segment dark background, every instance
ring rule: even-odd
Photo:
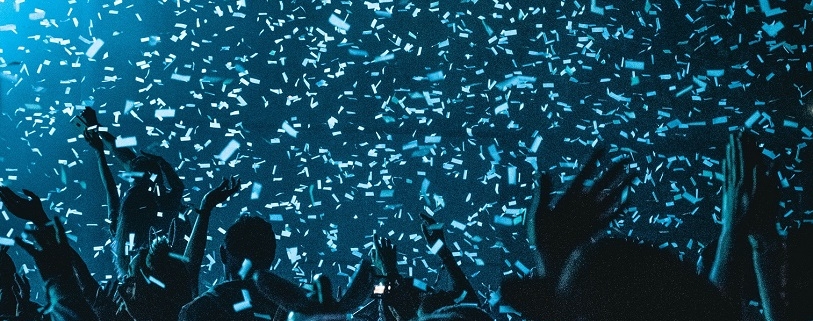
[[[754,1],[658,1],[590,2],[416,1],[412,2],[332,1],[26,1],[16,8],[13,1],[0,2],[0,26],[15,31],[0,31],[0,84],[0,184],[33,190],[44,198],[50,214],[67,215],[67,225],[82,255],[101,280],[112,273],[105,223],[105,201],[93,154],[69,121],[81,105],[93,106],[113,134],[138,139],[138,147],[165,156],[185,179],[188,203],[198,204],[202,195],[226,175],[240,175],[245,188],[214,216],[207,253],[215,259],[222,232],[243,211],[270,218],[279,236],[276,272],[301,281],[316,272],[343,276],[369,250],[373,231],[393,238],[398,247],[401,272],[434,281],[439,263],[420,238],[419,208],[430,205],[447,228],[447,238],[483,298],[496,288],[502,276],[519,273],[533,265],[523,227],[496,224],[495,218],[530,205],[534,167],[552,173],[560,191],[597,144],[610,148],[603,163],[626,154],[634,159],[633,206],[607,232],[638,237],[672,249],[692,263],[700,249],[716,237],[721,183],[712,177],[719,172],[727,135],[758,113],[752,128],[786,180],[783,226],[810,220],[810,146],[813,112],[811,73],[811,3],[768,0],[769,9]],[[1,219],[0,237],[12,237],[25,228],[17,219]],[[215,158],[232,139],[241,145],[226,163]],[[210,284],[223,277],[218,264],[204,270],[203,282]],[[30,259],[16,247],[10,251],[21,269],[33,269]],[[105,43],[92,60],[83,54],[95,37]],[[328,23],[331,13],[348,22],[349,30],[341,30]],[[175,118],[155,118],[155,109],[176,109]],[[517,167],[518,185],[508,185],[508,167]],[[772,36],[763,26],[781,22],[785,27]],[[299,132],[294,138],[281,128],[286,121]],[[262,186],[258,200],[249,197],[258,182]],[[629,60],[643,62],[643,70],[632,69]],[[543,140],[537,150],[530,149],[537,136]],[[190,77],[188,81],[173,80],[172,74]],[[769,17],[772,8],[786,11]],[[129,100],[134,114],[124,112]],[[289,259],[289,250],[302,257]]]

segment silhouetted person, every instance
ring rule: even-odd
[[[148,246],[154,231],[168,231],[174,218],[176,218],[181,207],[181,199],[184,187],[171,165],[161,157],[145,153],[128,160],[127,166],[131,180],[131,185],[120,198],[111,171],[107,163],[101,133],[96,130],[86,130],[84,135],[89,144],[96,152],[100,172],[106,191],[108,206],[108,219],[110,223],[110,231],[113,238],[113,247],[114,259],[120,276],[126,274],[127,269],[132,252],[142,247]],[[165,178],[169,186],[168,190],[164,185]],[[172,236],[185,233],[179,232]]]
[[[165,238],[160,238],[153,241],[150,247],[141,249],[131,261],[129,275],[126,279],[123,288],[124,308],[134,320],[161,320],[172,321],[176,320],[182,306],[193,299],[190,283],[190,279],[184,261],[171,254],[169,243]]]
[[[220,259],[223,265],[226,282],[215,285],[211,289],[184,306],[180,313],[179,320],[184,321],[209,320],[215,321],[220,320],[266,320],[276,314],[278,307],[275,303],[265,299],[259,292],[251,279],[243,280],[257,271],[264,271],[269,270],[275,257],[276,245],[276,237],[271,224],[260,217],[242,216],[226,231],[224,242],[220,247]]]
[[[734,320],[739,319],[731,306],[706,278],[697,276],[691,268],[683,264],[676,256],[649,245],[622,239],[605,238],[576,250],[571,256],[561,274],[557,291],[557,299],[560,303],[556,320]]]
[[[16,266],[11,258],[7,253],[8,247],[4,246],[0,246],[0,320],[42,320],[44,319],[39,310],[41,307],[37,304],[30,301],[30,284],[26,276],[16,273]]]

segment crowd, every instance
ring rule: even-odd
[[[207,193],[194,210],[197,216],[192,227],[175,218],[185,209],[180,199],[185,186],[170,164],[158,156],[114,147],[112,134],[102,132],[91,108],[82,113],[88,124],[84,137],[96,154],[108,201],[108,220],[118,278],[99,282],[73,247],[63,225],[65,218],[48,217],[37,194],[22,189],[23,197],[7,187],[0,187],[0,199],[8,212],[31,224],[14,243],[32,257],[45,286],[46,301],[43,307],[31,301],[29,282],[6,253],[7,247],[0,248],[0,317],[4,320],[331,320],[493,320],[499,315],[535,320],[813,320],[813,308],[808,303],[811,287],[809,255],[811,230],[803,226],[780,235],[776,224],[781,196],[776,170],[764,163],[754,136],[745,130],[731,135],[727,145],[722,177],[721,232],[716,243],[705,250],[696,267],[680,260],[675,254],[640,240],[611,236],[601,232],[628,207],[626,195],[632,179],[628,160],[617,161],[607,168],[598,168],[599,160],[605,156],[601,148],[590,157],[564,194],[553,202],[551,177],[539,172],[527,225],[528,239],[536,256],[536,265],[527,277],[503,279],[499,293],[487,298],[475,291],[447,244],[443,225],[426,213],[420,215],[428,252],[438,255],[452,282],[451,289],[435,289],[423,281],[403,276],[397,268],[397,246],[388,238],[375,235],[373,250],[357,266],[346,287],[334,290],[330,278],[318,273],[309,284],[297,284],[270,271],[276,252],[276,236],[272,225],[262,217],[243,215],[227,229],[218,254],[224,270],[223,281],[201,292],[198,281],[212,211],[240,190],[240,179],[231,176]],[[112,155],[130,176],[130,187],[120,196],[106,158]]]

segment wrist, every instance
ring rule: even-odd
[[[443,246],[437,253],[437,255],[443,259],[453,258],[453,254],[451,250],[446,246]]]
[[[44,213],[42,216],[46,218],[43,219],[41,218],[33,220],[32,221],[32,222],[38,230],[39,229],[46,228],[47,224],[51,222]]]
[[[396,266],[393,264],[394,265],[389,265],[388,263],[388,265],[384,267],[384,269],[383,274],[388,277],[391,278],[396,276],[400,274],[399,273]]]

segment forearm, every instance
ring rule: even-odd
[[[455,259],[452,252],[448,247],[444,246],[438,253],[452,280],[453,291],[464,298],[460,303],[475,303],[479,304],[479,301],[476,295],[473,287],[463,271]]]
[[[75,250],[72,250],[72,260],[73,270],[83,294],[83,295],[88,302],[95,300],[96,295],[100,288],[99,284],[92,276],[86,264]]]
[[[175,169],[168,162],[164,160],[160,160],[160,165],[165,178],[172,192],[182,193],[185,187],[183,182],[180,178]]]
[[[539,179],[537,179],[532,192],[534,196],[532,199],[532,203],[526,213],[526,223],[528,241],[533,250],[536,255],[533,256],[538,269],[542,269],[544,272],[544,261],[540,252],[539,251],[536,232],[536,214],[537,216],[540,205],[540,186]]]
[[[187,268],[190,274],[193,293],[197,296],[199,274],[200,268],[206,248],[208,228],[211,216],[211,210],[203,209],[199,213],[191,233],[189,241],[187,244],[184,254],[188,261]]]
[[[741,303],[741,286],[740,273],[743,267],[740,263],[741,259],[741,255],[737,249],[739,241],[734,232],[732,231],[723,230],[720,235],[714,262],[713,262],[709,276],[709,280],[724,294],[735,303]]]
[[[98,162],[99,170],[106,193],[108,208],[108,218],[114,226],[111,226],[111,231],[115,231],[115,225],[118,218],[120,207],[120,200],[113,176],[113,175],[107,163],[106,157],[103,150],[97,150]]]
[[[69,273],[65,273],[58,276],[47,278],[45,286],[48,297],[48,309],[46,310],[50,315],[53,321],[77,321],[98,320],[95,314],[88,303],[83,297],[77,281],[74,275]]]
[[[784,281],[783,268],[786,261],[786,252],[777,236],[775,237],[750,237],[752,248],[752,256],[759,293],[763,308],[763,315],[767,321],[778,320],[784,320],[786,316],[786,303],[784,297]]]

